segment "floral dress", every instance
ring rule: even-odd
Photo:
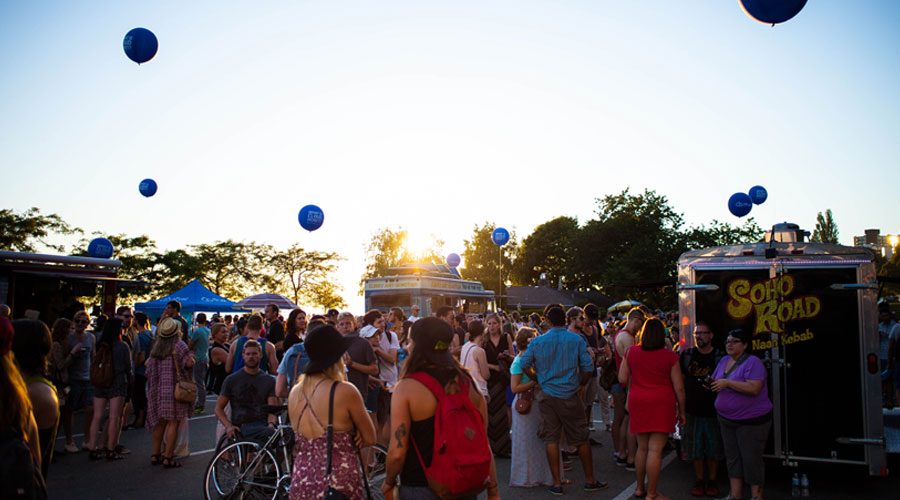
[[[329,478],[325,477],[327,454],[327,433],[313,439],[308,439],[299,433],[295,433],[295,457],[290,492],[290,500],[320,500],[329,486],[335,488],[352,500],[362,500],[366,498],[359,461],[352,431],[343,432],[333,432],[332,469]],[[298,418],[298,423],[308,408],[314,419],[324,429],[328,428],[317,416],[307,400]],[[314,388],[313,395],[317,389],[323,380]]]
[[[182,420],[188,418],[192,413],[193,407],[192,403],[180,403],[175,400],[174,391],[177,379],[176,368],[171,355],[162,360],[151,356],[146,363],[147,393],[148,404],[146,422],[147,429],[152,430],[160,420]],[[179,364],[179,372],[183,378],[192,378],[191,372],[185,366],[190,355],[190,351],[185,343],[180,340],[174,344],[175,354]]]

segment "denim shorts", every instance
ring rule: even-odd
[[[609,393],[612,394],[624,394],[626,393],[625,389],[620,383],[616,382],[611,387]]]
[[[69,411],[75,411],[93,405],[93,388],[89,381],[76,381],[74,380],[69,382],[70,392],[66,405],[69,407]]]

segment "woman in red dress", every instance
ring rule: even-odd
[[[619,383],[628,387],[628,412],[630,419],[630,433],[637,435],[638,445],[635,466],[638,486],[633,495],[638,498],[666,499],[656,491],[661,467],[661,455],[669,434],[674,432],[676,423],[684,425],[685,392],[677,354],[666,348],[664,324],[658,319],[652,318],[645,322],[639,336],[639,343],[630,348],[619,370]],[[647,477],[646,489],[644,485],[645,473]]]

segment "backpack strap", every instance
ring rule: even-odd
[[[421,372],[417,372],[406,376],[409,378],[416,380],[424,385],[429,389],[439,402],[445,395],[444,389],[436,379],[427,373]]]

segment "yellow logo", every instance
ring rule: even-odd
[[[795,287],[793,276],[786,275],[754,283],[746,279],[737,279],[728,284],[728,294],[730,299],[727,305],[727,312],[732,318],[739,319],[745,318],[754,312],[756,319],[756,324],[754,330],[754,335],[765,332],[784,333],[783,323],[816,317],[821,311],[821,301],[818,296],[809,295],[789,298]]]

